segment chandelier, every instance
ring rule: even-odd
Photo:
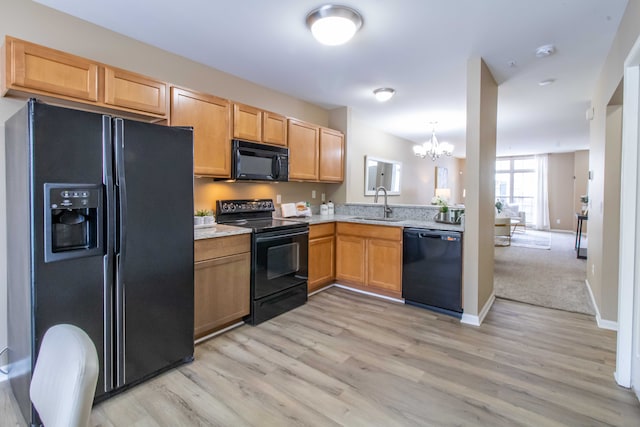
[[[435,133],[435,126],[436,122],[431,122],[432,128],[432,135],[430,140],[425,142],[421,145],[414,145],[413,150],[415,155],[423,159],[427,157],[434,161],[438,158],[443,155],[451,156],[454,148],[452,144],[445,142],[440,143],[437,139]]]

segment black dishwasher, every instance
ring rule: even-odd
[[[462,234],[454,231],[445,231],[416,228],[404,228],[402,292],[405,303],[418,306],[460,318],[462,314]]]

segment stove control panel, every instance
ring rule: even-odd
[[[255,199],[251,200],[217,200],[216,205],[217,215],[233,214],[238,213],[271,212],[275,210],[274,204],[272,199]]]

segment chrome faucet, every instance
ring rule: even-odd
[[[378,199],[379,191],[383,190],[384,196],[384,205],[383,218],[388,218],[390,213],[392,213],[392,208],[388,207],[387,190],[385,187],[381,186],[376,189],[376,191],[374,199],[374,203],[378,203]]]

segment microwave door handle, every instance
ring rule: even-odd
[[[274,168],[273,175],[276,180],[280,178],[281,166],[281,156],[279,155],[275,155]]]

